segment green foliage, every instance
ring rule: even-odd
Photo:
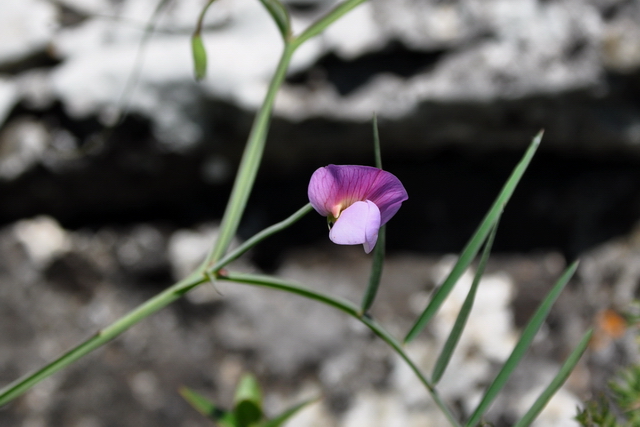
[[[255,425],[261,421],[263,417],[262,406],[262,394],[256,379],[251,375],[246,374],[241,379],[236,390],[234,405],[234,412],[236,420],[236,427],[249,427]]]
[[[544,131],[540,131],[533,139],[523,157],[514,170],[478,228],[466,245],[456,263],[445,281],[434,293],[431,300],[405,337],[405,343],[412,341],[424,328],[439,309],[460,278],[473,261],[498,219],[531,161],[540,144]]]
[[[576,416],[576,420],[584,427],[622,427],[622,424],[618,424],[616,417],[613,413],[610,405],[603,396],[599,400],[588,402],[584,409]]]
[[[514,427],[527,427],[532,423],[549,401],[567,379],[582,356],[592,338],[593,331],[589,330],[583,336],[579,344],[574,349],[562,366],[558,373],[551,382],[539,396],[534,403],[522,418],[516,423]]]
[[[640,426],[640,365],[634,365],[619,372],[609,384],[611,392],[611,400],[602,396],[598,399],[587,402],[585,408],[580,411],[576,419],[583,427],[636,427]]]
[[[457,345],[461,336],[473,306],[477,289],[486,266],[497,230],[498,223],[496,222],[486,243],[471,286],[450,333],[438,358],[433,369],[432,376],[432,380],[435,384],[441,379]]]
[[[184,399],[195,409],[203,415],[214,421],[220,427],[235,427],[235,421],[233,413],[221,409],[206,398],[198,393],[186,387],[181,387],[179,392]]]
[[[259,384],[253,375],[245,374],[240,380],[236,389],[233,409],[229,411],[222,409],[198,393],[186,387],[182,387],[179,391],[182,397],[195,409],[203,415],[215,422],[218,427],[280,427],[295,414],[308,405],[318,399],[312,399],[304,401],[287,409],[272,419],[266,419],[262,409],[262,393]]]
[[[276,0],[260,0],[263,5],[267,10],[276,24],[283,38],[283,40],[287,41],[291,35],[290,20],[289,14],[287,9],[280,1]]]
[[[614,394],[614,398],[617,404],[622,410],[630,425],[636,426],[640,426],[640,365],[636,365],[622,371],[610,384],[611,389]]]

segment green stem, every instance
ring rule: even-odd
[[[236,249],[225,256],[212,268],[208,270],[210,274],[217,274],[218,270],[238,258],[248,250],[263,240],[272,235],[287,228],[296,222],[313,209],[310,203],[308,203],[286,219],[263,230],[252,237]]]
[[[305,297],[322,303],[337,309],[360,321],[368,327],[379,337],[384,341],[406,362],[428,391],[436,404],[454,427],[461,427],[439,395],[437,391],[415,363],[411,360],[403,349],[401,344],[379,324],[368,316],[362,316],[359,307],[347,300],[310,289],[293,282],[273,277],[251,274],[228,272],[223,275],[219,275],[218,279],[281,290]]]
[[[244,211],[259,168],[263,153],[274,101],[276,94],[284,80],[289,63],[296,47],[289,43],[285,43],[284,49],[262,105],[254,121],[243,155],[230,197],[221,224],[220,233],[213,248],[201,269],[208,268],[224,255],[232,239],[235,235]]]
[[[374,251],[371,270],[368,285],[362,300],[360,314],[363,315],[367,313],[373,304],[380,284],[385,256],[386,234],[386,224],[379,229],[378,239]]]
[[[312,209],[311,205],[307,204],[288,218],[265,229],[228,254],[204,274],[194,273],[144,303],[109,326],[98,332],[90,338],[40,369],[19,379],[0,389],[0,406],[4,405],[20,395],[42,380],[72,363],[88,353],[112,340],[122,333],[148,316],[158,311],[179,298],[194,287],[209,281],[209,277],[216,277],[219,270],[238,258],[247,251],[268,237],[293,224]]]
[[[192,275],[181,281],[147,301],[109,326],[99,331],[86,341],[62,355],[57,359],[38,370],[11,383],[0,390],[0,407],[22,394],[37,383],[118,336],[133,325],[179,298],[187,291],[208,280],[204,277]]]

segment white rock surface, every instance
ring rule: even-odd
[[[13,122],[0,133],[0,137],[3,143],[0,149],[0,179],[5,180],[11,180],[22,174],[40,161],[47,147],[49,136],[48,132],[42,123],[34,120],[22,120]]]
[[[46,216],[42,216],[29,220],[23,220],[16,223],[14,231],[16,238],[25,248],[33,263],[38,267],[42,267],[49,263],[53,258],[68,250],[72,245],[66,232],[53,218]]]
[[[607,6],[596,2],[553,2],[497,0],[455,2],[392,0],[372,0],[353,10],[319,36],[309,41],[294,56],[290,72],[307,71],[314,75],[313,63],[331,52],[344,61],[341,79],[357,79],[351,92],[340,94],[322,68],[310,84],[286,84],[276,100],[275,114],[294,120],[320,116],[343,121],[368,121],[373,111],[383,118],[398,119],[409,117],[421,104],[432,102],[480,103],[578,91],[607,92],[606,70],[630,73],[640,67],[638,40],[640,8],[631,4],[612,6],[626,8],[614,17],[605,17]],[[189,38],[204,2],[200,0],[170,1],[154,16],[157,0],[64,0],[59,3],[85,18],[72,25],[62,25],[56,5],[42,0],[5,0],[0,6],[0,47],[0,66],[46,51],[61,63],[50,67],[45,85],[40,78],[37,90],[60,100],[74,119],[97,115],[106,125],[114,122],[123,111],[131,111],[151,119],[157,138],[172,150],[186,149],[201,141],[204,135],[201,120],[212,120],[200,104],[203,99],[222,100],[251,111],[259,107],[283,45],[275,25],[259,2],[252,0],[218,0],[208,11],[202,33],[209,60],[208,77],[200,85],[194,82]],[[367,54],[383,53],[394,41],[423,59],[433,54],[431,62],[402,76],[392,71],[397,64],[387,63],[364,79],[349,64]],[[333,6],[333,1],[308,1],[306,10],[296,2],[291,14],[294,29],[298,33]],[[631,129],[621,131],[620,139],[632,143],[638,139]],[[153,22],[157,31],[145,39],[145,27]]]
[[[57,25],[56,8],[52,3],[44,0],[3,0],[0,4],[0,65],[15,62],[38,51],[45,49],[50,42]]]

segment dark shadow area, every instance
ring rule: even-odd
[[[403,181],[410,197],[388,227],[388,250],[433,253],[459,252],[474,231],[541,124],[548,124],[542,146],[504,213],[494,250],[522,253],[538,249],[558,249],[570,259],[603,241],[629,232],[640,215],[640,157],[596,147],[593,141],[608,137],[608,131],[632,119],[609,107],[611,100],[591,100],[582,92],[554,98],[540,97],[482,104],[424,104],[411,116],[401,121],[379,120],[383,148],[383,165]],[[175,153],[162,148],[152,135],[149,122],[131,115],[119,128],[104,131],[94,117],[78,122],[66,116],[59,104],[39,113],[20,106],[12,114],[12,118],[32,115],[52,129],[65,129],[77,138],[83,155],[63,161],[55,168],[38,165],[14,180],[0,182],[0,225],[43,214],[54,216],[63,226],[72,229],[123,226],[146,222],[161,224],[167,231],[221,218],[253,114],[219,101],[203,104],[206,142],[189,152]],[[329,164],[373,164],[371,123],[347,123],[318,118],[298,123],[276,118],[271,128],[264,161],[238,234],[244,239],[293,213],[307,202],[307,183],[315,168]],[[284,251],[306,245],[330,245],[325,219],[314,213],[253,251],[254,262],[268,271],[277,267]],[[227,177],[213,184],[202,176],[211,155],[225,159],[230,169]],[[86,141],[103,140],[94,148]],[[635,108],[631,99],[627,100],[629,109]]]
[[[373,77],[378,74],[387,73],[406,78],[429,69],[435,65],[447,51],[446,49],[439,49],[431,51],[416,51],[408,48],[399,42],[395,41],[374,53],[362,55],[352,60],[346,60],[333,53],[323,56],[308,70],[289,76],[287,80],[288,84],[313,86],[315,82],[320,80],[328,82],[335,87],[340,94],[344,96],[349,94],[365,84]]]

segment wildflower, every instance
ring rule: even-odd
[[[312,175],[308,189],[308,196],[311,204],[318,213],[327,217],[330,230],[329,237],[336,244],[348,245],[363,244],[366,253],[371,252],[377,242],[379,228],[391,219],[399,209],[403,201],[408,199],[407,193],[399,179],[390,173],[374,167],[350,165],[329,165],[318,169]]]

